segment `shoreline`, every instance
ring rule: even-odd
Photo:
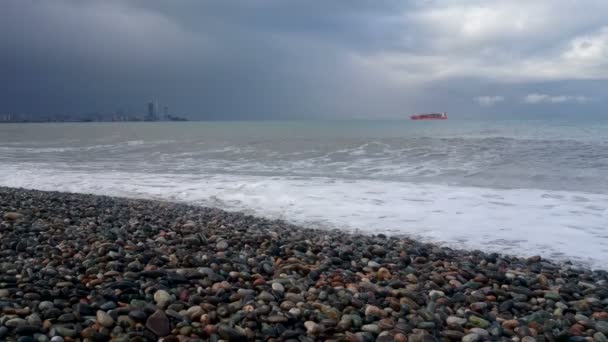
[[[26,336],[53,341],[85,340],[104,341],[156,340],[163,336],[165,341],[236,340],[310,341],[331,339],[353,341],[423,341],[448,340],[474,342],[481,340],[550,340],[561,339],[605,341],[608,330],[608,273],[546,261],[540,257],[522,258],[477,251],[457,250],[400,236],[371,235],[301,227],[278,220],[263,219],[241,213],[163,201],[41,191],[0,187],[0,254],[0,339],[11,341]]]

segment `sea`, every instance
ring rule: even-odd
[[[451,119],[446,121],[411,121],[407,120],[199,122],[50,123],[0,124],[0,186],[166,200],[244,212],[270,218],[276,218],[311,227],[352,231],[369,234],[403,235],[456,248],[474,249],[523,256],[539,255],[558,261],[570,260],[577,266],[608,269],[608,120],[465,120]]]

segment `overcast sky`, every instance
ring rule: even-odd
[[[287,118],[397,118],[421,111],[449,111],[452,115],[533,117],[547,115],[584,115],[607,116],[608,94],[608,0],[408,0],[389,1],[243,0],[0,0],[0,111],[40,115],[124,110],[144,114],[146,102],[155,99],[174,113],[200,119]]]

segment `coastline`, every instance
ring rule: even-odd
[[[560,339],[605,341],[608,330],[608,273],[545,261],[541,257],[521,258],[476,251],[456,250],[406,238],[355,234],[336,230],[318,230],[223,210],[157,201],[18,189],[0,187],[1,236],[0,291],[0,339],[11,341],[27,335],[52,341],[71,340],[114,341],[152,340],[163,337],[165,341],[190,340],[289,340],[408,341],[461,340],[471,342],[482,340],[553,340]]]

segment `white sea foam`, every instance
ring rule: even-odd
[[[569,259],[596,268],[605,268],[608,257],[608,195],[578,192],[525,189],[506,190],[475,187],[462,187],[385,181],[295,177],[266,177],[227,175],[174,174],[114,171],[65,171],[51,166],[16,164],[0,166],[0,185],[6,186],[168,200],[218,207],[230,210],[244,210],[267,217],[287,219],[292,222],[376,233],[411,235],[429,241],[441,242],[456,247],[471,248],[526,256],[536,254],[560,260]]]

